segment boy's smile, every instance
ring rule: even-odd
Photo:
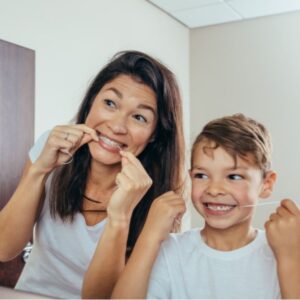
[[[244,159],[237,157],[236,162],[232,156],[221,147],[215,148],[213,142],[202,141],[196,146],[193,157],[193,165],[190,173],[192,181],[192,200],[196,209],[205,219],[206,225],[218,229],[226,229],[235,226],[246,224],[250,225],[254,210],[253,208],[242,208],[239,206],[255,204],[260,197],[264,197],[264,190],[268,175],[264,178],[261,170],[255,165],[251,156],[249,155]]]

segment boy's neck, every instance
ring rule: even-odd
[[[231,251],[242,247],[248,244],[254,240],[256,236],[257,232],[253,227],[246,226],[234,227],[225,229],[225,230],[213,228],[206,225],[201,232],[202,239],[208,246],[214,249],[222,251]]]

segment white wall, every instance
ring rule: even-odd
[[[44,131],[58,124],[64,124],[70,121],[76,113],[79,104],[90,82],[107,61],[118,51],[131,49],[143,51],[157,58],[168,66],[175,74],[178,80],[184,102],[185,133],[189,141],[189,30],[145,0],[4,0],[0,0],[0,39],[15,43],[36,51],[36,79],[35,138],[39,137]],[[183,220],[183,228],[187,229],[190,225],[189,212]]]
[[[191,136],[193,140],[205,123],[214,118],[234,113],[241,112],[262,122],[268,127],[272,134],[274,149],[273,155],[274,167],[279,176],[275,190],[270,200],[280,200],[285,197],[291,197],[300,202],[299,177],[300,163],[299,155],[300,151],[300,90],[299,86],[300,74],[300,12],[261,18],[247,21],[191,30],[190,41],[190,47],[191,109]],[[255,225],[262,227],[267,216],[274,207],[265,206],[257,209],[255,221]],[[195,213],[192,217],[192,225],[201,224],[199,215]]]
[[[184,109],[187,125],[189,116],[189,30],[144,0],[9,0],[0,0],[0,39],[15,43],[36,50],[36,98],[35,121],[35,138],[37,138],[41,133],[57,124],[66,123],[73,117],[89,83],[99,70],[116,51],[131,49],[144,51],[156,57],[166,64],[177,75],[185,102]],[[185,129],[188,135],[189,125]]]

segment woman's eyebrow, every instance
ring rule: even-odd
[[[109,87],[111,88],[108,88],[104,91],[113,91],[118,97],[122,99],[123,98],[123,94],[117,89],[113,87]]]
[[[145,104],[139,104],[137,108],[141,109],[145,109],[149,110],[155,115],[156,115],[156,111],[152,106]]]
[[[149,110],[155,115],[156,115],[156,111],[152,106],[145,104],[139,104],[138,107],[140,109],[145,109]],[[123,99],[123,94],[117,89],[113,87],[109,87],[111,88],[108,88],[104,91],[111,91],[115,93],[120,99]]]

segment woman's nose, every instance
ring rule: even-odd
[[[127,123],[125,117],[119,116],[110,121],[108,126],[112,131],[115,134],[126,134],[128,132]]]

